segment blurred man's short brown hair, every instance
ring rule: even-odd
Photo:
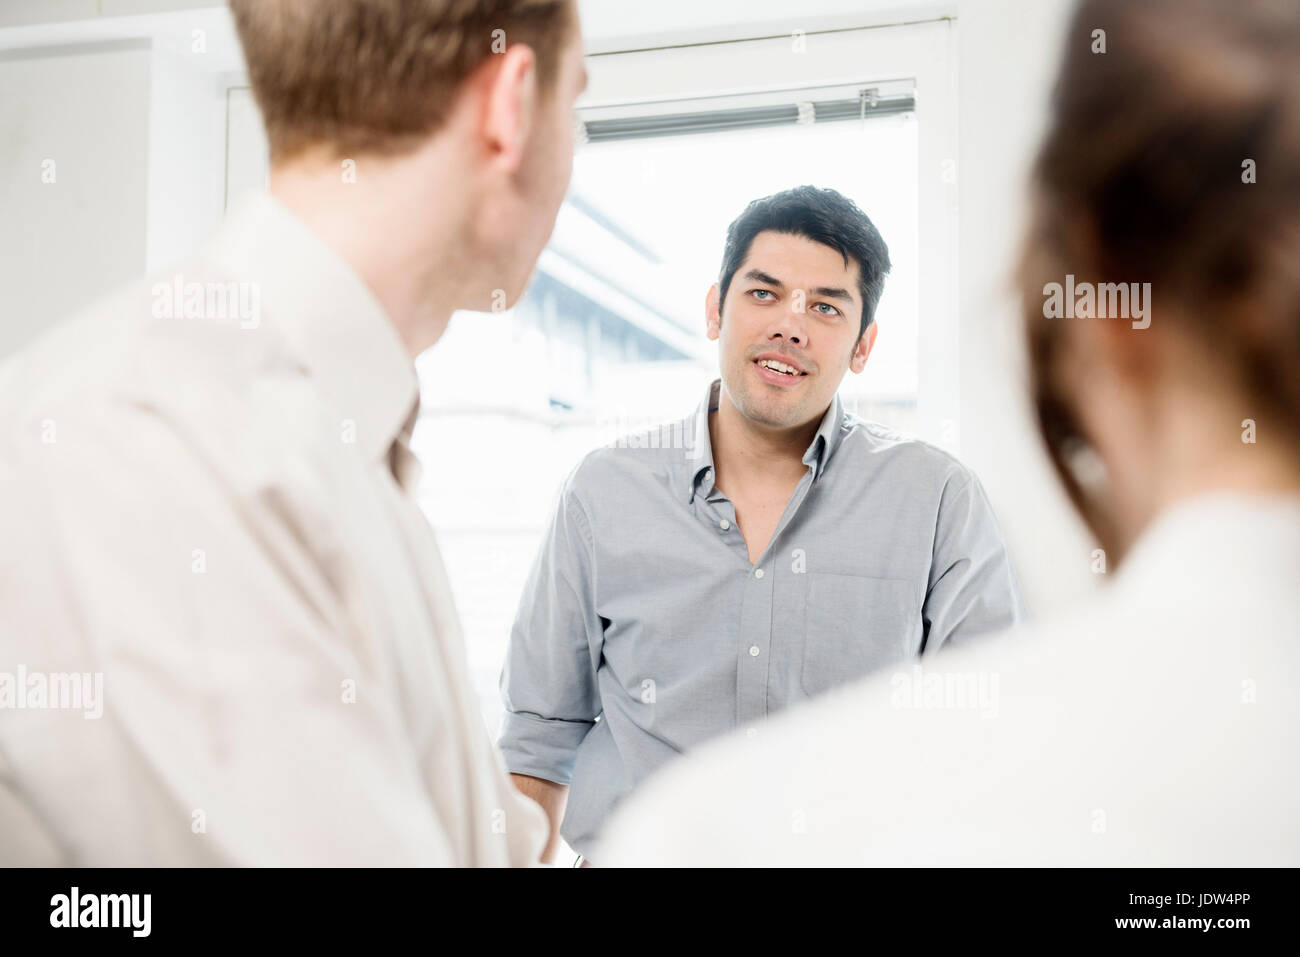
[[[230,0],[253,88],[265,122],[273,161],[285,160],[311,147],[324,147],[339,156],[365,152],[396,153],[413,146],[444,124],[463,81],[488,57],[518,42],[534,49],[540,90],[550,90],[557,76],[560,57],[574,23],[571,0]]]

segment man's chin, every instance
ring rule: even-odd
[[[745,419],[757,426],[776,431],[781,431],[797,427],[802,424],[802,403],[783,396],[756,396],[752,395],[746,396],[739,410]]]

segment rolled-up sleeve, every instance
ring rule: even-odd
[[[603,629],[596,609],[594,546],[589,519],[574,490],[572,475],[562,490],[548,530],[529,574],[512,630],[500,687],[506,711],[498,743],[509,771],[568,785],[576,752],[601,711],[596,679]]]
[[[1023,622],[1026,616],[1018,581],[987,497],[977,478],[969,473],[953,475],[943,490],[937,520],[931,569],[923,611],[924,637],[923,652],[930,653],[946,644],[989,633],[999,632]]]

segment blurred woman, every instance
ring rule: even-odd
[[[924,667],[870,679],[773,720],[754,740],[730,738],[675,764],[625,804],[593,860],[598,864],[1300,865],[1300,587],[1300,22],[1293,0],[1083,0],[1071,25],[1051,123],[1035,169],[1033,214],[1019,273],[1034,402],[1049,457],[1117,575],[1083,616],[938,656]]]

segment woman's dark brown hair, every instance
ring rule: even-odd
[[[1050,127],[1034,167],[1032,215],[1019,272],[1033,396],[1039,427],[1050,457],[1071,498],[1100,543],[1119,560],[1125,547],[1103,491],[1082,481],[1076,455],[1092,446],[1080,425],[1072,388],[1063,383],[1064,323],[1084,320],[1045,317],[1045,284],[1075,281],[1151,283],[1152,325],[1177,322],[1217,356],[1226,373],[1248,390],[1258,427],[1300,448],[1300,4],[1295,0],[1082,0],[1068,31],[1064,61],[1054,94]],[[1142,336],[1148,332],[1128,327],[1123,335]]]

